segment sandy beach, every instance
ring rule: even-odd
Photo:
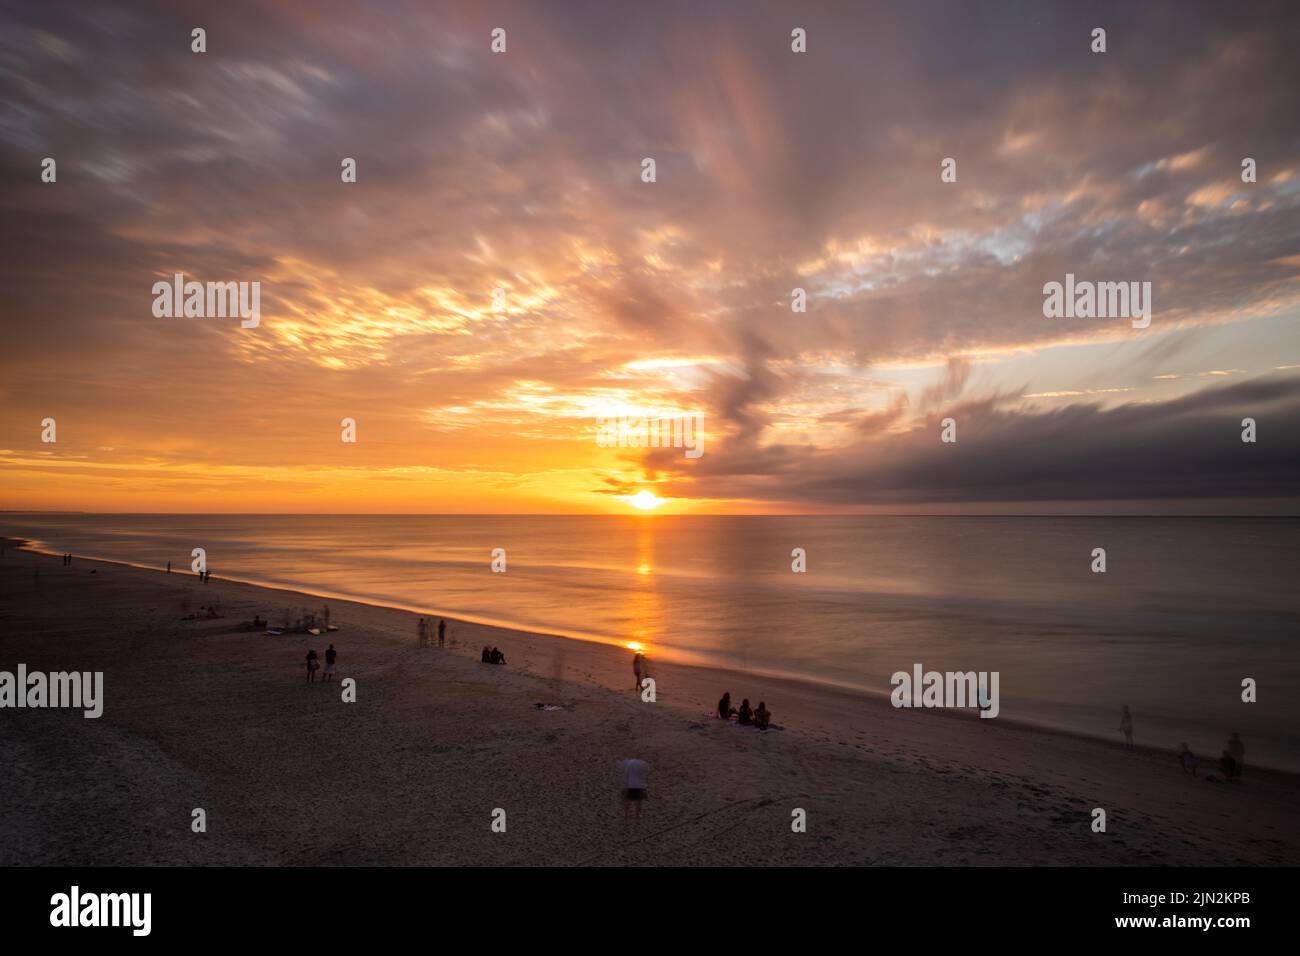
[[[99,720],[73,710],[0,710],[0,865],[231,864],[278,865],[1294,865],[1300,862],[1300,777],[1249,767],[1241,786],[1186,776],[1167,749],[1139,749],[953,713],[893,709],[886,700],[820,686],[651,660],[658,700],[645,704],[634,691],[630,652],[620,648],[449,620],[449,647],[417,647],[417,615],[403,610],[330,599],[333,634],[269,636],[236,630],[256,613],[275,622],[284,608],[320,608],[322,599],[294,592],[76,558],[70,567],[7,542],[0,563],[0,670],[103,671],[105,704]],[[722,691],[768,704],[782,730],[761,733],[706,717]],[[616,766],[623,757],[640,757],[652,767],[643,818],[625,821]],[[356,680],[356,703],[343,703],[338,684],[305,683],[304,654],[332,642],[339,651],[339,676]],[[483,644],[499,645],[510,662],[503,668],[479,663]],[[182,616],[216,601],[223,618],[187,621]],[[1090,831],[1093,807],[1107,810],[1107,833]],[[807,812],[807,833],[790,830],[795,807]],[[207,833],[191,832],[193,809],[206,811]],[[490,826],[497,808],[507,813],[504,834]]]

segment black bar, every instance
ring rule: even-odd
[[[1295,919],[1288,901],[1297,875],[1294,868],[1101,869],[1047,868],[626,869],[614,874],[581,869],[395,868],[279,869],[262,868],[41,868],[0,870],[4,891],[0,914],[6,940],[75,938],[78,943],[216,941],[330,943],[409,939],[412,945],[451,945],[454,939],[495,947],[505,939],[550,948],[580,941],[639,951],[675,946],[694,949],[703,938],[774,949],[778,938],[766,935],[775,927],[802,934],[808,943],[845,934],[864,945],[970,941],[978,949],[1007,942],[1105,938],[1182,943],[1198,937],[1232,945],[1251,932],[1280,933]],[[75,885],[81,894],[150,893],[150,933],[137,937],[130,927],[53,927],[54,894],[68,894]],[[1248,919],[1249,926],[1162,925],[1165,920]],[[1154,926],[1117,925],[1125,918],[1154,919]]]

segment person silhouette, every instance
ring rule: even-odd
[[[1235,777],[1240,779],[1244,766],[1245,747],[1238,731],[1233,731],[1228,744],[1228,752],[1235,762]]]
[[[1128,705],[1124,704],[1122,710],[1121,719],[1119,729],[1124,733],[1127,749],[1133,749],[1133,718]]]
[[[719,702],[717,708],[718,717],[724,720],[728,720],[737,711],[731,705],[731,697],[729,692],[725,692]]]

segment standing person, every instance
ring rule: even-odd
[[[633,660],[634,682],[634,690],[641,691],[641,683],[645,659],[642,652],[637,651]]]
[[[332,643],[328,647],[325,653],[325,666],[323,680],[328,682],[332,675],[336,674],[336,663],[337,653]]]
[[[445,619],[440,619],[437,630],[438,636],[438,644],[441,649],[445,646],[445,642],[446,624]]]
[[[1119,729],[1125,734],[1126,746],[1129,750],[1133,749],[1133,719],[1128,705],[1123,705]]]
[[[1186,742],[1182,743],[1179,758],[1184,773],[1191,773],[1194,777],[1197,776],[1198,760],[1190,750]]]
[[[1241,738],[1239,732],[1233,730],[1228,745],[1228,752],[1235,762],[1235,774],[1238,779],[1240,778],[1244,769],[1244,758],[1245,752],[1244,743]]]
[[[417,627],[418,641],[418,646],[422,647],[426,645],[428,641],[427,623],[425,618],[421,617],[418,621]]]
[[[315,678],[315,671],[319,668],[318,655],[314,649],[309,649],[306,656],[307,678],[307,682],[314,682]]]
[[[171,560],[167,561],[166,571],[169,575],[171,572],[172,564]]]
[[[635,758],[628,758],[621,763],[622,777],[622,792],[624,797],[625,813],[625,822],[634,804],[636,809],[636,817],[639,821],[641,814],[641,805],[647,797],[649,765],[645,761]]]

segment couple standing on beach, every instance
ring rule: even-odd
[[[421,617],[418,623],[418,640],[419,646],[429,646],[431,642],[431,636],[432,626],[428,619]],[[440,648],[445,647],[446,622],[441,618],[437,626],[438,644]]]
[[[327,683],[336,672],[337,653],[332,643],[331,643],[325,653],[325,668],[323,680]],[[314,648],[308,650],[306,657],[307,677],[307,683],[315,682],[315,673],[319,666],[319,661],[317,653]]]

